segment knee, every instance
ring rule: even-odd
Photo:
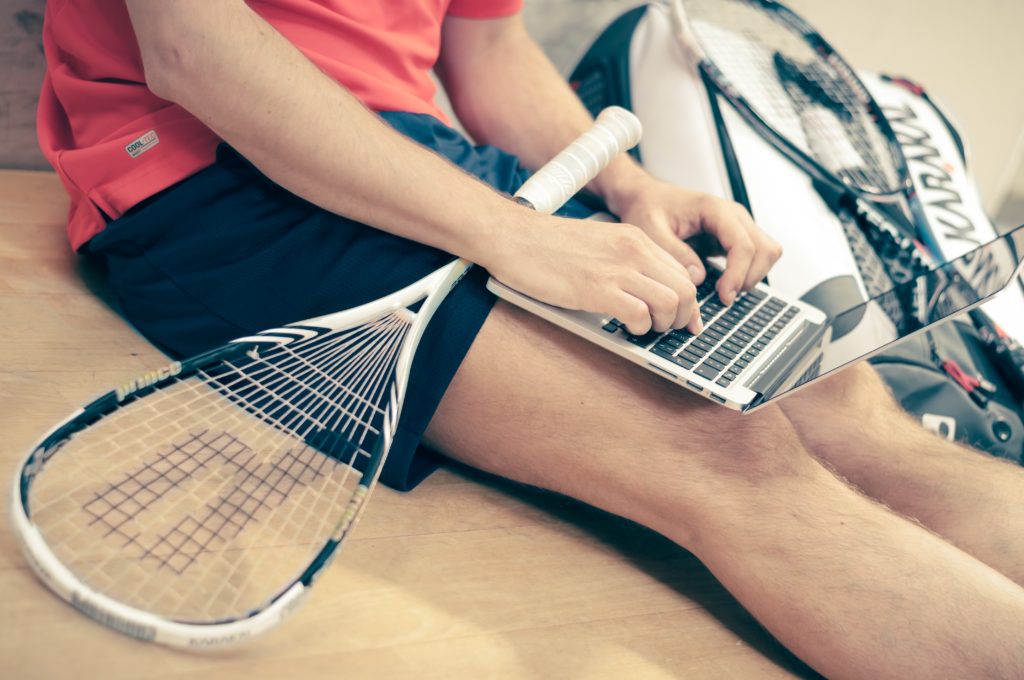
[[[758,524],[758,518],[792,504],[800,504],[811,495],[821,494],[835,479],[805,448],[792,425],[777,407],[767,407],[749,415],[724,414],[706,414],[716,422],[705,431],[712,433],[710,440],[686,448],[689,464],[658,479],[656,483],[669,490],[667,509],[663,516],[669,518],[666,524],[653,526],[695,552],[715,536],[734,535]]]
[[[770,482],[804,475],[813,463],[792,424],[778,408],[767,407],[750,414],[741,416],[731,412],[714,413],[712,426],[706,431],[710,434],[700,450],[693,452],[704,486],[716,493],[747,493],[751,487],[764,488]]]
[[[875,428],[894,421],[901,417],[902,411],[889,390],[876,371],[865,361],[831,375],[780,403],[782,409],[799,424],[800,433],[830,429],[837,435],[853,426],[860,429],[870,427]]]
[[[821,386],[832,393],[844,402],[868,408],[886,407],[893,404],[891,393],[872,366],[866,362],[860,362],[836,373],[822,381]]]

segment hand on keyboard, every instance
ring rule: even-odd
[[[688,269],[695,283],[702,283],[704,270],[700,257],[686,240],[707,235],[717,241],[715,250],[726,254],[727,266],[717,285],[718,294],[726,305],[732,304],[740,290],[750,289],[763,279],[781,255],[781,246],[759,228],[745,208],[736,203],[707,194],[691,191],[648,177],[645,181],[636,182],[630,189],[605,196],[610,209],[624,221],[639,226],[654,241]]]
[[[568,309],[581,310],[616,316],[634,333],[688,327],[696,333],[702,329],[696,301],[696,288],[685,268],[638,228],[632,225],[544,216],[523,209],[522,219],[515,229],[496,230],[484,265],[497,280],[540,301]]]

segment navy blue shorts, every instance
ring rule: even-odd
[[[294,195],[271,181],[230,147],[220,147],[215,164],[138,205],[91,240],[85,250],[105,259],[111,286],[125,315],[148,340],[174,357],[189,356],[258,331],[355,306],[378,298],[421,278],[452,260],[450,254],[332,214]],[[401,490],[411,489],[436,467],[441,457],[417,446],[444,393],[495,301],[485,287],[487,273],[475,267],[442,304],[424,335],[412,370],[398,431],[381,478],[388,485]],[[529,174],[513,156],[493,147],[474,146],[459,133],[426,114],[385,113],[381,116],[396,130],[434,150],[501,191],[513,193]],[[584,218],[592,211],[572,201],[558,214]]]

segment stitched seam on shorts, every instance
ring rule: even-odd
[[[264,329],[251,330],[228,318],[214,310],[211,306],[187,290],[173,275],[157,264],[150,256],[148,252],[143,251],[143,256],[153,269],[162,274],[176,288],[187,298],[191,300],[207,311],[208,313],[232,327],[239,329],[239,334],[234,337],[239,337],[257,332]]]

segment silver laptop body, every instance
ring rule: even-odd
[[[732,307],[722,307],[713,292],[713,281],[719,271],[708,266],[709,281],[697,288],[706,330],[696,337],[684,330],[633,336],[616,320],[597,314],[562,309],[541,302],[508,287],[492,277],[486,286],[497,296],[715,402],[741,412],[749,412],[777,398],[784,396],[832,371],[882,351],[887,346],[976,307],[1017,278],[1024,259],[1024,225],[964,255],[916,277],[887,292],[830,317],[816,307],[783,294],[762,283],[739,296]],[[843,338],[835,341],[833,330],[842,328]]]

